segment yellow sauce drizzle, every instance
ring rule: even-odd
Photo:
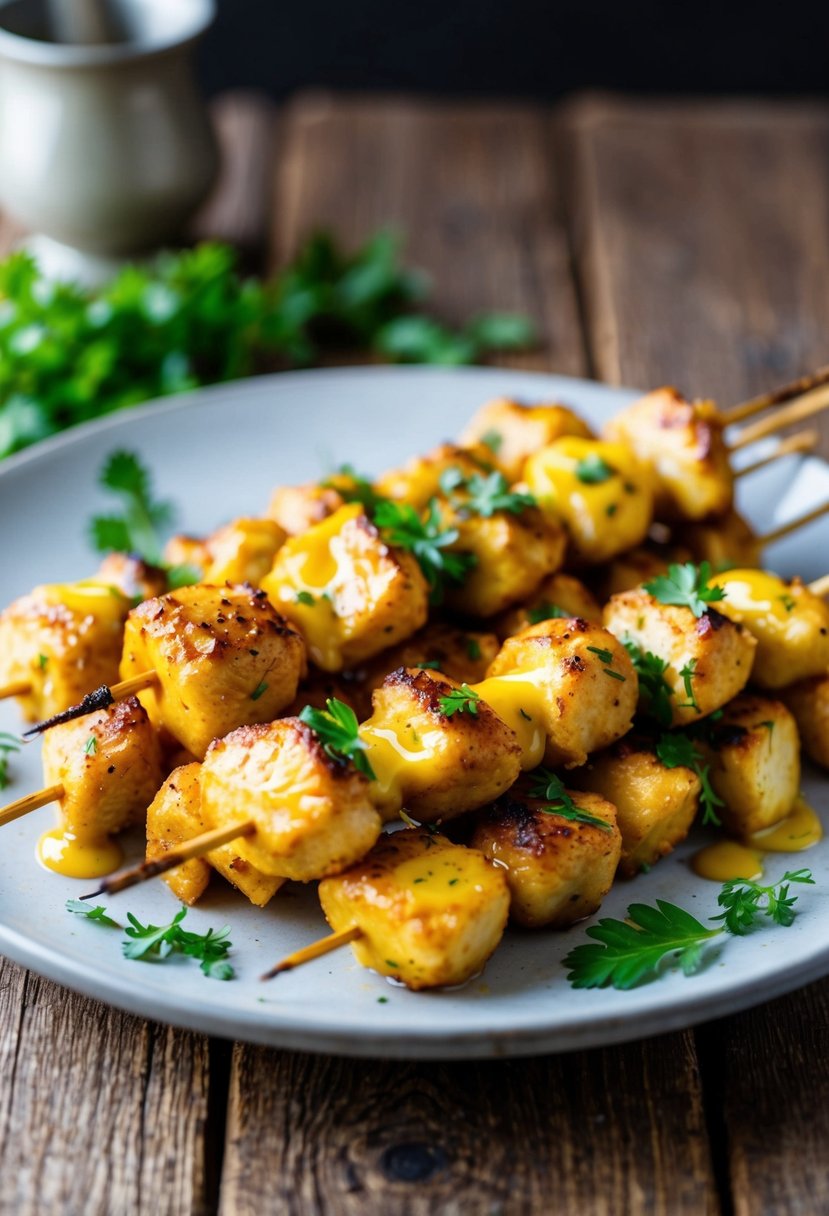
[[[402,722],[398,728],[374,726],[372,718],[359,727],[359,736],[367,744],[367,756],[377,779],[371,783],[372,800],[385,817],[394,817],[403,805],[404,797],[401,788],[407,773],[413,765],[433,759],[434,753],[428,742],[428,737],[417,735],[408,724]]]
[[[481,890],[480,882],[474,881],[481,875],[473,873],[478,867],[470,868],[468,851],[457,847],[449,847],[426,852],[422,855],[403,862],[394,869],[395,885],[410,891],[420,906],[425,908],[436,907],[445,908],[454,896],[461,898],[468,889]]]
[[[89,879],[102,877],[118,869],[123,860],[123,853],[118,843],[106,835],[81,840],[71,832],[57,827],[40,836],[36,849],[37,860],[47,869],[66,877]]]
[[[817,844],[823,838],[823,830],[821,822],[814,809],[800,796],[796,801],[791,813],[775,825],[751,836],[748,841],[752,847],[771,852],[801,852]]]
[[[516,734],[522,751],[522,770],[526,771],[537,767],[543,759],[546,745],[546,721],[544,692],[534,681],[531,673],[519,672],[514,674],[491,677],[473,686],[473,689]]]
[[[754,880],[763,875],[763,856],[756,850],[732,840],[722,840],[702,849],[692,857],[691,866],[695,874],[703,878],[720,883],[739,878]]]

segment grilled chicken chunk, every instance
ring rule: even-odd
[[[592,592],[576,578],[563,572],[557,572],[545,579],[525,603],[502,614],[492,624],[502,641],[530,626],[546,619],[578,617],[592,622],[601,623],[602,609]]]
[[[334,932],[357,925],[363,935],[351,945],[360,964],[400,981],[414,990],[460,984],[477,974],[500,942],[507,920],[510,899],[505,875],[478,851],[452,843],[441,835],[424,829],[406,829],[383,836],[367,856],[339,876],[325,879],[318,888],[324,913]]]
[[[525,795],[519,790],[511,790],[482,815],[471,837],[471,845],[505,870],[511,900],[510,917],[516,923],[529,928],[548,926],[563,929],[596,912],[610,889],[620,857],[622,841],[613,804],[596,794],[567,791],[575,804],[574,812],[582,818],[562,817],[547,801]]]
[[[670,693],[671,726],[685,725],[710,715],[741,692],[752,673],[756,640],[742,625],[735,624],[719,612],[719,603],[697,618],[688,606],[662,604],[642,588],[613,596],[604,608],[605,627],[618,638],[632,641],[644,653],[650,653],[666,664],[663,679]]]
[[[425,624],[428,613],[428,585],[412,553],[388,546],[357,504],[349,504],[301,536],[290,538],[278,553],[272,571],[261,583],[273,602],[304,636],[312,662],[324,670],[334,672],[357,665],[404,639]]]
[[[527,406],[506,398],[497,398],[483,405],[476,413],[464,429],[458,441],[464,448],[481,444],[488,448],[492,459],[512,484],[522,478],[526,460],[538,450],[565,436],[594,437],[590,427],[571,410],[561,404],[543,404]]]
[[[200,764],[193,763],[174,770],[157,793],[147,812],[147,860],[160,860],[170,851],[208,830],[201,811]],[[264,907],[286,880],[265,874],[239,855],[233,841],[201,857],[191,859],[164,874],[163,879],[181,902],[192,905],[200,898],[208,884],[213,869],[217,871],[257,906]]]
[[[266,724],[243,727],[214,742],[209,749],[201,771],[201,811],[209,829],[237,821],[254,823],[256,832],[233,842],[234,851],[264,874],[306,882],[339,872],[365,855],[381,833],[381,821],[371,799],[368,779],[356,771],[353,765],[340,762],[329,755],[313,731],[294,717]]]
[[[425,508],[433,497],[440,493],[442,479],[449,470],[456,470],[464,479],[492,472],[495,467],[493,453],[484,445],[466,448],[444,443],[423,456],[414,457],[400,468],[387,471],[375,482],[375,490],[381,496],[408,503],[418,510]]]
[[[154,671],[159,682],[139,695],[157,729],[164,729],[197,758],[203,757],[210,742],[242,724],[270,721],[290,706],[305,668],[305,649],[301,638],[272,607],[264,593],[248,587],[214,587],[198,584],[146,602],[130,612],[125,633],[121,678]]]
[[[829,672],[791,685],[781,691],[780,696],[795,717],[804,750],[812,762],[829,769]]]

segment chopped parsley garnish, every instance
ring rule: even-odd
[[[487,447],[494,455],[498,455],[503,445],[503,435],[498,431],[494,429],[490,429],[480,436],[480,443]]]
[[[128,940],[121,943],[124,957],[131,960],[163,961],[175,953],[197,959],[205,976],[219,980],[234,979],[234,970],[227,957],[232,944],[229,938],[229,926],[216,931],[211,928],[203,935],[181,929],[181,923],[187,914],[187,909],[182,907],[169,924],[164,926],[144,925],[131,913],[127,913],[128,926],[124,930]],[[69,899],[66,903],[66,910],[103,926],[121,929],[121,925],[108,916],[103,906],[90,907],[81,901]]]
[[[7,788],[10,783],[8,768],[10,754],[20,750],[20,740],[11,734],[6,732],[0,732],[0,790]]]
[[[791,613],[796,606],[796,602],[794,598],[786,594],[784,594],[778,597],[787,613]]]
[[[48,664],[48,657],[42,653],[38,655],[38,664],[41,671],[46,671]]]
[[[531,775],[530,797],[546,801],[547,805],[539,808],[543,813],[556,815],[567,820],[595,826],[606,832],[612,832],[612,825],[600,817],[594,815],[578,806],[566,791],[560,778],[548,769],[542,767],[535,770]]]
[[[326,702],[327,709],[323,710],[307,705],[299,715],[299,719],[314,731],[328,756],[343,765],[351,761],[357,770],[371,780],[375,780],[376,776],[366,754],[367,746],[360,736],[358,720],[353,710],[337,698],[328,698]]]
[[[296,594],[295,599],[297,603],[307,606],[314,606],[315,602],[316,602],[314,596],[306,590],[299,590]]]
[[[655,750],[658,759],[668,768],[682,766],[690,768],[697,776],[701,782],[700,803],[703,813],[702,826],[721,826],[721,821],[715,809],[725,805],[723,801],[715,792],[710,781],[710,768],[704,762],[693,741],[686,735],[677,731],[662,733],[657,741]]]
[[[358,502],[369,512],[373,511],[380,499],[369,478],[358,472],[351,464],[343,464],[336,469],[334,474],[328,479],[320,483],[324,488],[331,488],[336,490],[346,503]]]
[[[692,658],[680,671],[680,677],[682,678],[686,697],[688,698],[687,702],[679,706],[679,708],[692,708],[699,714],[701,711],[696,698],[693,687],[693,677],[696,670],[697,660]]]
[[[588,646],[587,650],[597,655],[603,665],[603,673],[612,678],[621,682],[626,682],[626,676],[611,669],[614,657],[611,651],[605,649],[592,646]]]
[[[635,640],[626,635],[622,640],[632,661],[638,677],[640,699],[644,713],[662,727],[670,726],[673,716],[671,700],[674,691],[663,676],[669,664],[651,652],[643,650]]]
[[[415,666],[420,669],[431,670],[440,670],[440,661],[436,660],[425,660],[418,662]]]
[[[251,694],[251,700],[256,701],[264,694],[268,687],[267,682],[263,680],[256,687]]]
[[[463,517],[474,516],[489,518],[498,512],[520,515],[525,509],[537,505],[534,496],[526,492],[512,491],[508,481],[501,472],[495,471],[485,475],[478,473],[465,478],[459,469],[448,469],[440,478],[441,490],[449,497],[453,506]],[[457,495],[458,490],[463,492],[463,498]]]
[[[449,693],[439,697],[440,712],[446,717],[451,717],[457,713],[467,712],[474,716],[478,714],[478,705],[481,699],[478,693],[473,690],[467,683],[463,683],[459,688],[452,689]]]
[[[94,735],[90,735],[87,739],[84,746],[84,753],[89,756],[97,754],[98,748],[98,744],[97,739]]]
[[[567,611],[559,606],[545,600],[527,611],[527,618],[530,624],[536,624],[544,620],[551,619],[567,619],[570,615]]]
[[[710,920],[725,922],[713,930],[676,905],[657,899],[656,907],[636,903],[627,908],[627,920],[603,918],[585,931],[595,941],[577,946],[563,959],[570,982],[574,988],[613,987],[624,991],[658,976],[663,960],[672,955],[686,976],[695,974],[702,966],[705,946],[724,933],[743,936],[763,915],[782,927],[790,926],[796,915],[793,906],[797,897],[788,896],[789,882],[813,883],[811,873],[807,870],[786,873],[778,883],[762,886],[747,880],[737,879],[723,884],[717,903],[726,910]]]
[[[698,567],[691,562],[670,565],[667,574],[658,576],[643,584],[643,588],[659,602],[666,605],[684,606],[690,609],[697,618],[701,617],[711,604],[723,601],[726,597],[723,588],[709,585],[712,570],[709,562],[703,561]]]
[[[592,453],[577,462],[575,466],[575,474],[579,481],[585,484],[601,484],[607,481],[616,474],[616,470],[609,465],[598,453]]]
[[[471,637],[467,637],[465,641],[467,657],[472,661],[476,661],[480,659],[482,654],[480,644],[476,638]]]
[[[618,511],[618,504],[612,503],[607,505],[605,509],[605,513],[607,517],[611,518],[615,516]]]
[[[405,549],[411,552],[417,560],[432,592],[432,603],[441,603],[446,582],[460,584],[477,561],[475,554],[451,551],[450,547],[457,542],[459,535],[457,528],[442,528],[437,502],[433,499],[424,520],[411,504],[382,499],[374,510],[373,521],[389,545]]]

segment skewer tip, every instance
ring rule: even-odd
[[[81,894],[78,898],[82,901],[93,899],[107,893],[107,884],[103,883],[102,885],[93,891],[85,894]]]
[[[279,963],[260,976],[260,982],[265,982],[274,978],[278,975],[286,971],[293,969],[293,963]]]

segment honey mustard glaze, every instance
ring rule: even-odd
[[[107,835],[80,837],[68,830],[59,827],[43,833],[36,846],[36,859],[47,869],[66,877],[82,879],[100,878],[118,869],[123,860],[123,853],[117,842]]]
[[[421,734],[401,716],[400,721],[370,718],[358,728],[359,737],[366,744],[366,754],[376,778],[371,784],[371,797],[381,814],[394,817],[406,801],[403,786],[408,772],[418,763],[427,763],[434,757],[434,750],[429,741],[429,732]]]
[[[489,677],[472,688],[516,734],[522,753],[521,767],[524,772],[538,766],[543,759],[546,745],[546,711],[544,691],[530,672],[519,672],[513,674]]]
[[[694,855],[690,866],[698,876],[714,881],[723,882],[739,878],[756,880],[763,872],[764,852],[795,853],[811,848],[823,838],[822,824],[815,811],[801,796],[795,802],[790,814],[776,824],[752,835],[744,842],[723,840],[707,846]]]
[[[408,860],[395,867],[394,874],[395,885],[415,896],[418,906],[425,910],[434,907],[442,910],[447,907],[447,898],[457,897],[461,901],[469,890],[481,891],[480,876],[476,867],[469,864],[469,851],[461,847],[454,846],[426,852],[420,856]]]

